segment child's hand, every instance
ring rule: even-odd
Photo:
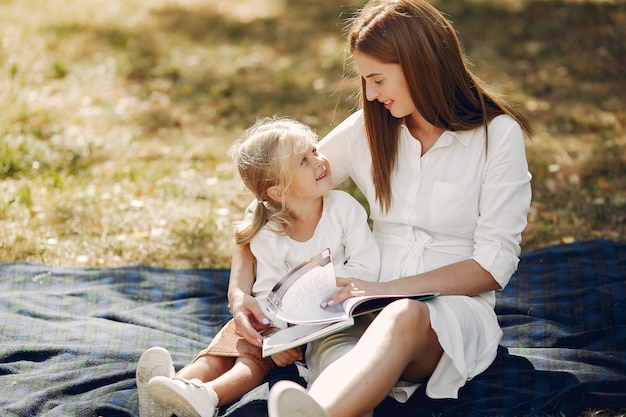
[[[271,322],[265,316],[255,298],[248,294],[240,293],[239,297],[234,297],[230,304],[230,309],[234,319],[237,328],[247,341],[258,347],[262,347],[262,335],[259,333],[271,327]]]
[[[271,356],[272,359],[277,366],[282,367],[289,365],[297,361],[302,360],[302,347],[296,347],[288,350],[277,353]]]

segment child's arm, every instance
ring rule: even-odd
[[[259,331],[267,329],[271,325],[270,321],[262,311],[257,301],[251,294],[253,284],[255,279],[254,270],[254,257],[250,250],[249,245],[235,245],[233,252],[231,269],[228,292],[229,307],[238,330],[249,343],[262,348],[262,336]]]
[[[277,366],[282,367],[292,364],[297,361],[302,360],[302,347],[300,346],[298,347],[292,348],[275,354],[271,356],[272,359]]]

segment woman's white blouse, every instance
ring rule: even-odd
[[[357,111],[338,126],[319,143],[319,149],[330,161],[333,178],[336,184],[350,177],[368,200],[371,218],[374,223],[374,234],[381,251],[381,281],[392,279],[429,270],[458,261],[470,258],[478,262],[504,288],[515,271],[519,261],[521,234],[526,225],[531,196],[530,177],[526,160],[523,133],[518,123],[508,116],[502,115],[493,119],[488,128],[488,146],[486,146],[484,127],[459,132],[445,131],[425,154],[421,156],[421,143],[412,136],[405,125],[401,126],[397,166],[392,178],[392,201],[390,210],[386,213],[379,207],[371,177],[371,156],[366,138],[362,111]],[[483,296],[492,304],[494,299],[491,291]]]

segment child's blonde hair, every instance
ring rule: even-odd
[[[273,230],[280,234],[289,234],[293,224],[293,216],[286,207],[283,199],[277,201],[271,198],[267,191],[272,187],[278,187],[281,196],[290,189],[292,178],[303,154],[309,151],[316,143],[318,138],[311,128],[293,119],[284,117],[260,118],[241,135],[233,145],[230,151],[244,185],[253,193],[257,201],[256,206],[251,216],[246,214],[244,221],[235,226],[235,243],[240,244],[248,244],[266,223],[271,222]]]

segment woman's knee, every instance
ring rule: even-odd
[[[390,304],[381,311],[378,318],[385,321],[389,321],[391,325],[399,331],[410,331],[414,334],[417,328],[426,329],[430,327],[430,315],[429,310],[426,304],[422,302],[409,299],[401,299]]]

